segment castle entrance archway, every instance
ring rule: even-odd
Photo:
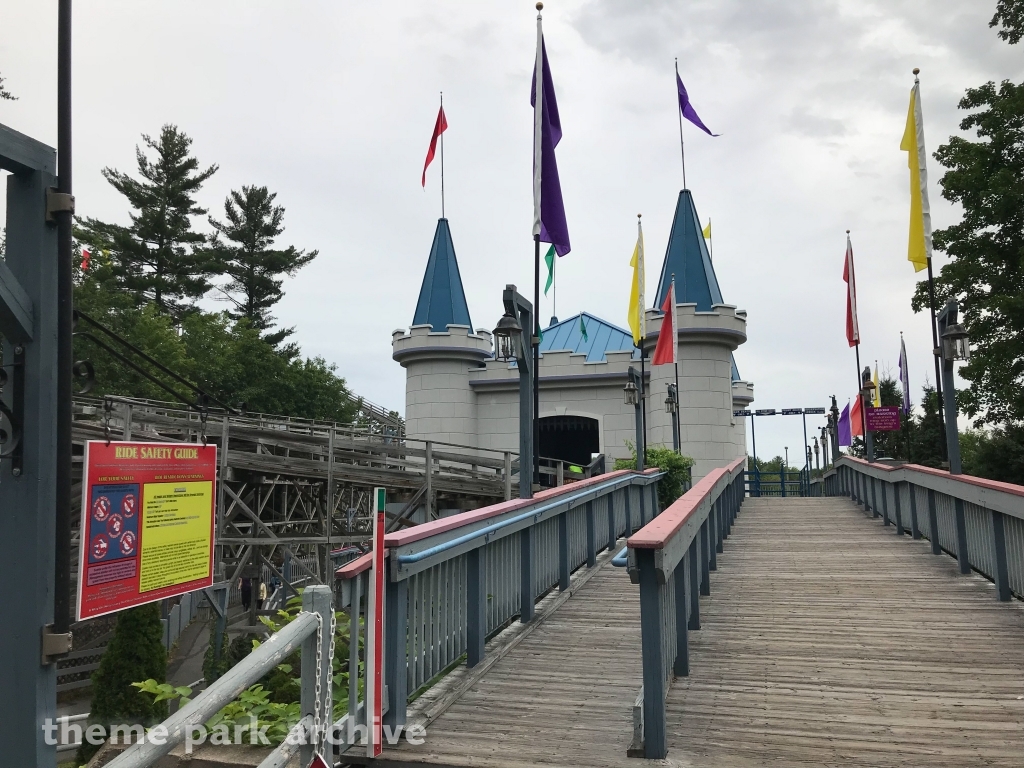
[[[567,461],[582,467],[590,464],[592,454],[600,452],[600,433],[598,419],[571,415],[560,415],[540,418],[540,428],[539,457]]]

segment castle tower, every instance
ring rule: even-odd
[[[732,384],[734,419],[734,432],[735,456],[739,457],[747,454],[746,433],[745,429],[747,422],[746,416],[735,416],[735,412],[748,410],[754,399],[753,383],[743,380],[740,375],[734,359],[733,358],[732,377]]]
[[[741,447],[733,414],[735,391],[733,384],[735,367],[733,353],[746,339],[746,312],[724,302],[701,228],[691,192],[683,189],[679,195],[654,304],[660,309],[675,274],[676,294],[676,322],[679,366],[680,412],[680,436],[682,453],[695,459],[694,480],[699,479],[712,469],[723,466],[745,452],[745,442]],[[675,374],[672,365],[650,367],[648,411],[648,445],[672,445],[671,419],[664,407],[668,384],[673,383]],[[662,316],[659,310],[650,308],[647,312],[647,338],[644,346],[649,358],[657,343]],[[752,384],[740,393],[741,399],[749,395],[752,402]]]
[[[407,377],[405,418],[407,434],[418,439],[443,441],[473,447],[478,446],[476,400],[469,384],[469,373],[493,355],[491,333],[483,329],[474,334],[447,218],[438,221],[411,328],[393,332],[393,358],[405,368]]]

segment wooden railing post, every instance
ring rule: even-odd
[[[614,491],[606,495],[607,503],[607,516],[608,538],[608,543],[607,547],[608,551],[613,551],[617,542],[617,532],[615,508],[615,497],[616,493]]]
[[[677,651],[673,669],[674,674],[678,676],[688,676],[690,671],[689,664],[688,641],[687,588],[686,580],[688,567],[687,562],[689,556],[685,555],[678,563],[673,572],[674,603],[676,642]]]
[[[879,513],[877,497],[877,482],[875,478],[869,476],[868,481],[870,485],[872,519],[878,517]]]
[[[564,591],[568,590],[570,583],[569,535],[568,528],[568,520],[569,512],[566,511],[558,516],[558,561],[559,587],[560,591]]]
[[[718,553],[724,553],[725,524],[726,510],[724,492],[722,496],[721,494],[714,504],[715,512],[715,521],[716,525],[715,529],[716,543],[715,551]],[[717,557],[715,561],[717,564]]]
[[[388,700],[389,708],[383,719],[383,724],[395,729],[405,725],[408,693],[407,686],[407,627],[408,605],[408,580],[392,581],[385,576],[384,674],[384,683],[388,690]]]
[[[590,569],[596,566],[597,545],[596,544],[596,525],[594,507],[594,501],[588,501],[585,506],[586,541],[587,565]]]
[[[631,486],[626,486],[622,491],[624,499],[625,519],[625,533],[626,537],[630,536],[634,531],[632,524],[631,499]]]
[[[533,562],[533,556],[535,532],[535,527],[532,525],[520,531],[520,596],[521,608],[520,619],[521,623],[528,623],[534,617]]]
[[[957,558],[960,571],[963,574],[969,574],[971,571],[968,548],[964,502],[958,497],[954,497],[955,523],[957,543]]]
[[[425,485],[426,489],[425,494],[425,521],[430,522],[433,518],[433,511],[432,480],[433,468],[432,441],[427,440],[425,444]]]
[[[699,535],[701,542],[701,572],[700,595],[710,595],[710,560],[711,556],[710,535],[708,520],[706,518],[700,527]]]
[[[1008,568],[1005,542],[1004,519],[1003,513],[991,510],[992,520],[994,563],[994,572],[993,576],[997,591],[997,599],[1004,602],[1010,601],[1012,596],[1009,581]]]
[[[473,668],[483,660],[485,651],[487,604],[485,570],[485,547],[480,546],[467,552],[467,667]]]
[[[659,584],[652,550],[637,550],[637,561],[639,574],[643,678],[644,752],[647,759],[664,759],[667,755],[665,698],[667,673],[664,668],[663,643],[664,618],[662,608],[661,589],[665,588]]]
[[[929,528],[932,552],[935,556],[941,554],[941,547],[938,528],[936,503],[935,500],[935,494],[933,490],[929,488],[928,496]]]
[[[640,526],[641,528],[646,525],[649,521],[647,518],[647,506],[645,496],[645,489],[642,485],[637,487],[638,494],[639,506]]]
[[[894,499],[894,507],[896,531],[897,535],[902,536],[904,532],[902,516],[901,495],[901,483],[893,483]]]
[[[512,499],[512,466],[511,451],[505,451],[503,456],[504,462],[503,473],[504,471],[504,498],[506,501]]]
[[[688,565],[688,574],[687,585],[689,589],[690,605],[690,613],[688,625],[689,630],[701,630],[699,601],[700,587],[700,574],[698,537],[695,537],[690,543],[686,557]]]
[[[878,483],[880,486],[882,501],[882,509],[883,525],[887,527],[890,525],[890,520],[888,510],[888,502],[887,483],[883,480],[879,480]]]

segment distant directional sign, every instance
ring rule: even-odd
[[[746,417],[752,415],[751,411],[747,410],[735,410],[733,413],[734,417]]]
[[[754,412],[758,416],[769,416],[776,415],[776,409],[759,409]]]
[[[803,412],[807,415],[823,415],[826,413],[826,409],[823,407],[819,408],[805,408]]]
[[[787,409],[782,409],[781,412],[782,415],[801,415],[805,411],[800,408],[789,408]]]

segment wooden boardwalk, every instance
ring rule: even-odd
[[[386,750],[384,764],[488,767],[665,765],[725,768],[764,766],[925,766],[1024,766],[1024,611],[1020,602],[997,603],[992,584],[978,575],[960,576],[953,557],[931,555],[928,543],[898,536],[845,499],[747,499],[711,580],[711,596],[701,598],[702,631],[691,633],[691,677],[675,679],[668,695],[669,758],[661,762],[626,758],[631,732],[631,708],[641,680],[638,592],[621,569],[605,564],[430,724],[425,745]]]

